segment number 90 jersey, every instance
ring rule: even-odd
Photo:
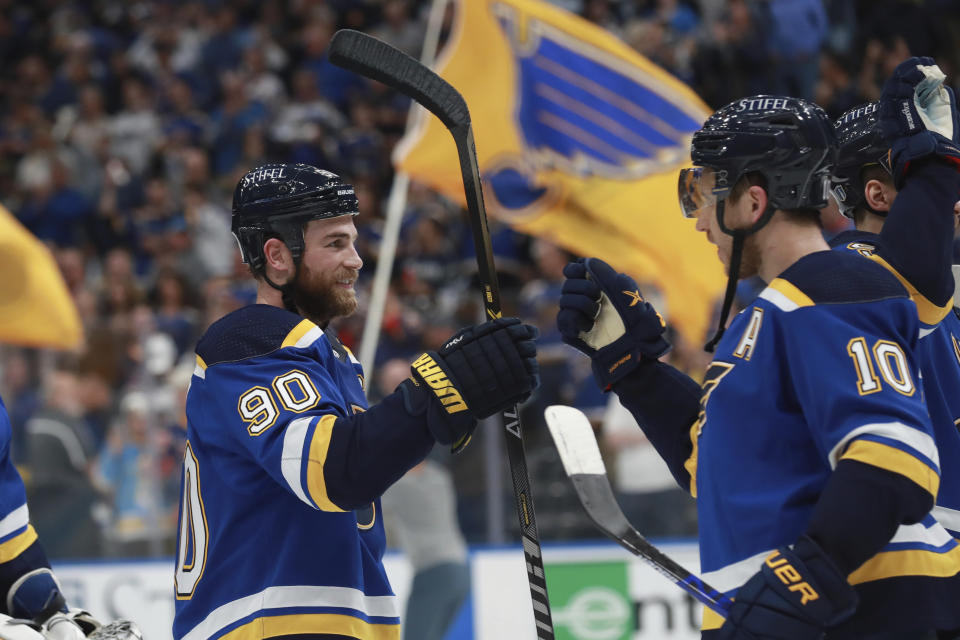
[[[188,438],[184,460],[175,581],[176,611],[172,634],[178,639],[259,638],[289,635],[332,635],[375,640],[399,638],[399,611],[381,561],[386,544],[378,497],[362,508],[343,509],[335,503],[325,479],[334,422],[366,409],[361,364],[333,337],[327,335],[313,323],[278,307],[254,305],[235,311],[211,326],[197,346],[197,364],[187,399]],[[337,429],[349,430],[349,422],[340,422]],[[355,484],[367,482],[358,472]]]

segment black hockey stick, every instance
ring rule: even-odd
[[[567,475],[571,479],[578,497],[589,517],[601,531],[635,555],[646,561],[652,568],[676,584],[702,603],[725,617],[731,602],[727,596],[706,584],[701,578],[691,573],[651,544],[630,524],[614,497],[592,427],[585,415],[575,408],[554,404],[545,410],[545,418]]]
[[[423,64],[382,41],[357,31],[341,30],[335,33],[330,45],[329,58],[336,65],[381,82],[409,96],[439,118],[451,133],[457,148],[475,249],[486,314],[491,320],[501,316],[500,294],[488,229],[470,116],[466,103],[458,91]],[[521,530],[538,639],[553,640],[554,634],[528,470],[523,445],[519,408],[515,406],[501,413],[507,433],[506,442]]]

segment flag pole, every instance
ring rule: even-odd
[[[374,366],[392,270],[395,258],[401,223],[407,200],[410,178],[405,172],[395,172],[388,198],[384,228],[360,346],[360,358],[368,390],[375,373]],[[420,59],[423,64],[430,66],[435,60],[444,13],[449,0],[433,0],[426,25],[423,48]],[[417,118],[425,116],[423,108],[413,100],[407,116],[405,134],[410,131]]]

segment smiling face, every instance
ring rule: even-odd
[[[363,263],[354,245],[358,235],[351,215],[310,221],[304,229],[304,251],[299,272],[292,288],[293,301],[305,316],[323,328],[332,318],[353,314],[358,305],[354,285]]]

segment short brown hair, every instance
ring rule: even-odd
[[[754,186],[758,186],[768,191],[768,184],[766,178],[762,173],[753,171],[745,173],[735,184],[728,195],[727,199],[731,201],[735,201],[745,194],[750,187]],[[819,211],[815,209],[806,208],[802,209],[782,210],[785,215],[794,222],[815,222],[817,226],[822,227],[822,222]]]

